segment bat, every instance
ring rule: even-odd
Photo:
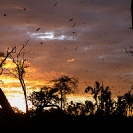
[[[75,27],[76,23],[72,26],[72,28]]]
[[[73,34],[76,34],[76,32],[73,32]]]
[[[41,29],[39,28],[35,31],[39,31]]]
[[[74,19],[72,18],[68,21],[72,21]]]
[[[53,7],[55,7],[56,6],[58,2],[57,1]]]

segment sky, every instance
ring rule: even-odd
[[[17,52],[21,49],[22,45],[28,40],[30,40],[25,48],[26,53],[25,56],[28,62],[29,61],[31,66],[27,70],[27,75],[25,78],[27,89],[32,90],[31,89],[38,88],[42,85],[49,85],[51,84],[50,80],[58,78],[62,75],[66,75],[79,79],[78,88],[76,91],[79,95],[84,93],[85,88],[89,85],[94,87],[95,81],[103,82],[104,86],[109,86],[112,91],[113,95],[120,95],[130,90],[133,79],[133,56],[125,52],[125,48],[128,50],[132,50],[133,44],[133,30],[129,28],[131,25],[131,0],[60,0],[0,0],[0,51],[6,52],[6,49],[15,46],[17,47]],[[4,73],[0,77],[3,82],[2,82],[0,86],[3,90],[5,89],[7,93],[12,92],[12,95],[17,95],[17,92],[22,93],[20,89],[18,89],[20,85],[18,80],[12,76]],[[8,58],[6,66],[10,68],[14,66],[9,59]]]

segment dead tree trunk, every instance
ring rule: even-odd
[[[12,108],[9,102],[1,89],[0,87],[0,104],[2,108],[3,112],[6,116],[13,117],[15,117],[15,113]]]

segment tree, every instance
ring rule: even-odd
[[[104,88],[103,83],[101,86],[100,83],[97,81],[96,80],[94,87],[94,88],[90,86],[89,86],[85,89],[85,93],[89,93],[87,92],[91,91],[91,95],[92,93],[94,100],[95,98],[96,108],[96,113],[104,115],[109,115],[113,110],[113,104],[111,96],[111,92],[109,88],[109,86],[108,86]]]
[[[57,88],[53,88],[44,86],[44,87],[41,88],[39,92],[37,91],[33,91],[31,95],[30,95],[28,99],[30,100],[32,104],[35,108],[35,115],[37,115],[41,113],[43,111],[44,107],[55,107],[60,110],[60,107],[58,106],[59,100],[58,94],[58,90]]]
[[[113,104],[111,96],[111,92],[109,88],[109,86],[105,87],[105,89],[102,85],[101,94],[99,97],[100,102],[100,106],[101,104],[100,109],[103,110],[105,115],[110,115],[110,114],[112,111],[112,106]]]
[[[98,95],[101,90],[102,90],[102,86],[100,86],[100,83],[96,81],[94,87],[94,88],[90,86],[89,86],[85,89],[85,93],[88,93],[90,90],[92,95],[93,93],[93,98],[94,98],[96,102],[96,106],[98,107]]]
[[[73,78],[71,78],[67,76],[64,75],[62,76],[61,77],[57,79],[51,80],[51,82],[54,82],[54,87],[58,89],[60,94],[61,107],[60,105],[61,111],[63,107],[64,96],[65,98],[66,94],[70,94],[72,91],[73,93],[72,88],[77,88],[78,79],[77,81],[77,79],[72,77]]]
[[[117,106],[116,113],[122,115],[129,116],[127,115],[132,115],[133,103],[133,94],[131,94],[132,88],[133,90],[133,84],[131,88],[130,90],[131,91],[129,91],[122,96],[118,96]]]
[[[133,108],[133,93],[132,95],[130,91],[124,94],[124,98],[127,104],[128,110],[129,115],[133,115],[132,114],[133,109],[132,111]]]
[[[30,65],[26,58],[25,57],[26,51],[25,53],[25,48],[28,43],[29,40],[25,42],[25,45],[24,43],[21,49],[20,49],[18,53],[16,53],[16,58],[12,55],[12,51],[9,55],[9,51],[8,54],[8,56],[12,61],[15,65],[16,67],[14,69],[10,70],[11,69],[6,69],[7,71],[18,79],[19,79],[22,89],[24,93],[24,97],[26,106],[26,113],[28,113],[28,105],[27,100],[26,87],[24,79],[24,76],[26,72],[25,69],[29,67]],[[15,48],[15,53],[16,51],[16,46]]]

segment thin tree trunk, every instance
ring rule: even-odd
[[[21,79],[19,79],[24,93],[24,96],[26,108],[26,113],[28,113],[28,108],[27,97],[25,84],[23,80]]]
[[[63,101],[63,97],[62,90],[60,91],[61,93],[61,111],[62,109]]]

